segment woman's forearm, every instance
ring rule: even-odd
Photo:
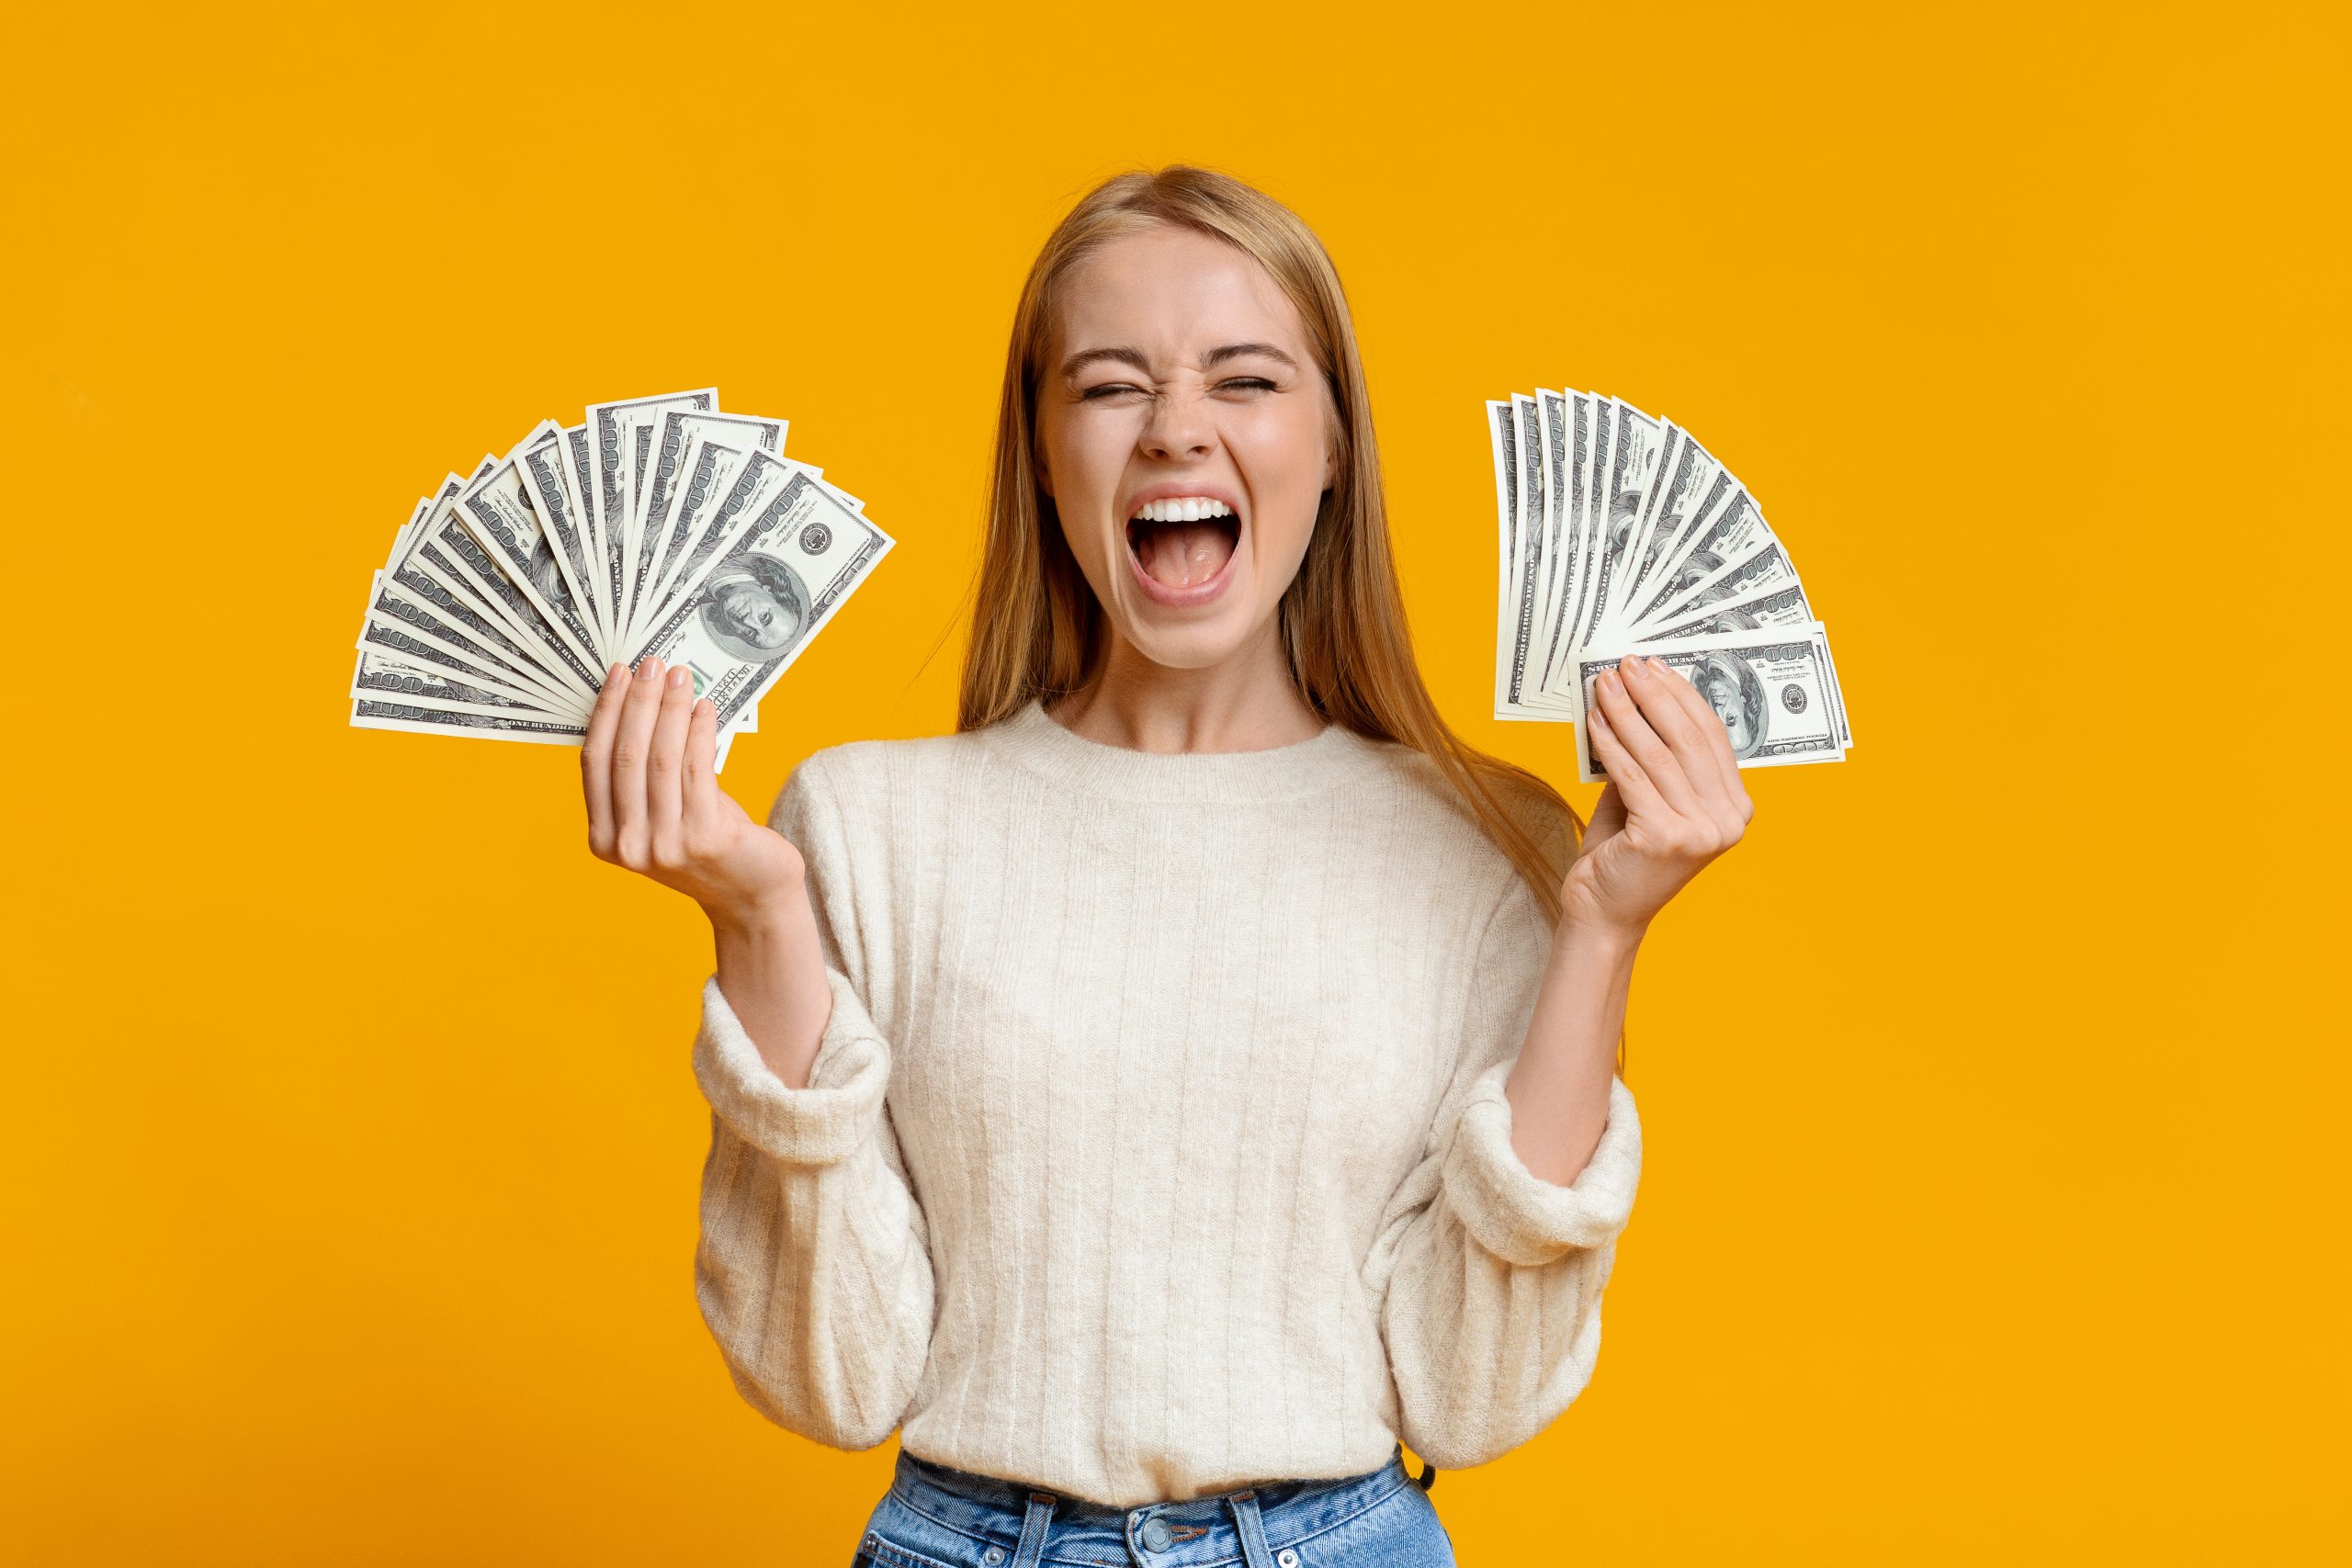
[[[1606,1127],[1617,1047],[1623,1028],[1640,933],[1562,921],[1557,929],[1526,1039],[1504,1088],[1511,1107],[1511,1145],[1523,1164],[1537,1177],[1563,1185],[1572,1183],[1586,1167]]]
[[[814,913],[803,883],[796,885],[789,895],[755,912],[738,914],[711,911],[719,988],[769,1068],[790,1089],[805,1088],[831,1011],[831,996]]]

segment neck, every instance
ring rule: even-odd
[[[1293,744],[1319,735],[1326,723],[1303,699],[1290,677],[1278,638],[1276,618],[1271,616],[1250,641],[1216,664],[1192,669],[1157,663],[1110,627],[1106,651],[1083,686],[1046,707],[1049,716],[1074,734],[1103,744],[1155,753],[1251,751]]]

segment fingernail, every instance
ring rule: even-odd
[[[621,678],[627,667],[620,661],[616,660],[608,667],[605,674],[605,679],[607,684]]]
[[[667,684],[673,689],[684,684],[688,672],[686,666],[682,664],[671,667],[667,676]]]
[[[637,670],[638,678],[641,680],[651,680],[658,661],[649,653],[640,662]]]

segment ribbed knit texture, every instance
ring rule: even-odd
[[[1351,1476],[1385,1464],[1397,1438],[1441,1468],[1483,1463],[1536,1435],[1588,1385],[1600,1342],[1600,1301],[1640,1173],[1640,1129],[1629,1089],[1612,1078],[1607,1132],[1572,1185],[1535,1178],[1512,1151],[1503,1080],[1525,1034],[1551,940],[1534,897],[1419,753],[1332,725],[1309,740],[1252,752],[1159,755],[1081,739],[1034,704],[988,730],[820,750],[791,773],[769,818],[806,856],[833,1000],[809,1086],[793,1090],[767,1069],[713,977],[706,983],[694,1068],[714,1111],[695,1270],[699,1305],[742,1395],[776,1423],[830,1446],[869,1449],[894,1431],[916,1456],[1122,1508],[1282,1480]],[[1529,815],[1557,864],[1566,861],[1565,824]]]

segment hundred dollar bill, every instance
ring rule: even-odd
[[[738,497],[735,485],[755,448],[697,434],[690,438],[661,516],[649,520],[648,526],[657,533],[664,565],[651,587],[640,597],[636,623],[625,632],[625,645],[633,650],[642,647],[641,631],[662,617],[677,590],[687,584],[692,570],[709,558],[709,532],[757,498],[751,491]],[[779,459],[771,459],[775,466],[762,465],[769,491],[781,488],[787,476]]]
[[[397,569],[413,549],[420,539],[424,526],[438,511],[455,501],[463,491],[468,480],[454,472],[447,475],[434,495],[424,500],[401,530],[392,551],[388,558],[388,570]]]
[[[1667,594],[1668,607],[1651,615],[1645,622],[1636,623],[1636,627],[1687,619],[1703,608],[1780,587],[1798,584],[1799,579],[1780,542],[1773,538],[1758,550],[1699,578],[1685,594]]]
[[[1809,623],[1815,620],[1800,583],[1791,582],[1766,587],[1720,603],[1701,605],[1687,618],[1652,629],[1636,628],[1628,635],[1636,644],[1722,635],[1738,631]]]
[[[640,547],[634,563],[630,600],[642,610],[650,592],[662,584],[663,563],[672,543],[667,531],[676,479],[694,437],[699,436],[740,451],[758,450],[780,455],[789,428],[786,421],[733,414],[670,410],[650,431],[649,471],[640,491]]]
[[[633,504],[641,527],[653,515],[650,505],[653,480],[664,435],[662,428],[671,412],[685,412],[673,409],[650,421],[634,421]],[[699,427],[707,430],[717,429],[752,437],[747,444],[775,453],[782,451],[787,421],[722,413],[715,408],[707,413],[694,413],[691,417],[719,422],[715,425]],[[671,453],[673,466],[683,452],[684,442],[681,434]]]
[[[571,483],[566,444],[571,432],[560,431],[555,442],[535,446],[520,455],[518,472],[526,497],[553,546],[553,558],[582,615],[594,634],[594,648],[600,652],[612,644],[611,628],[604,623],[598,602],[593,592],[594,566],[594,545]]]
[[[1514,594],[1519,546],[1519,463],[1516,425],[1510,400],[1487,400],[1489,434],[1497,484],[1498,523],[1498,608],[1493,713],[1498,720],[1519,716],[1510,709],[1517,609]]]
[[[437,664],[414,662],[372,648],[362,650],[350,695],[453,712],[492,714],[535,718],[585,719],[585,712],[554,712],[487,682],[472,682]]]
[[[1589,466],[1585,475],[1584,503],[1578,524],[1580,531],[1578,583],[1567,642],[1571,649],[1581,649],[1589,644],[1588,628],[1595,615],[1597,593],[1602,580],[1602,558],[1605,554],[1608,475],[1618,434],[1615,399],[1592,395],[1592,430],[1586,458]],[[1565,689],[1574,693],[1573,671],[1566,671]]]
[[[638,425],[653,423],[661,413],[674,409],[710,412],[718,409],[716,387],[588,406],[585,418],[593,457],[592,519],[606,565],[605,587],[608,624],[617,631],[628,626],[628,567],[635,555],[639,521],[631,503],[635,488],[632,468]]]
[[[448,653],[413,627],[372,614],[361,637],[350,696],[364,695],[365,676],[371,660],[389,660],[407,668],[431,670],[466,685],[498,694],[502,699],[547,714],[561,715],[571,711],[542,693],[502,681],[471,667],[462,658]]]
[[[589,610],[609,639],[616,629],[612,624],[610,606],[605,604],[605,550],[594,515],[593,435],[584,421],[580,426],[565,427],[561,446],[567,457],[574,513],[585,533],[590,563]],[[598,651],[610,652],[610,640]]]
[[[566,721],[522,716],[455,712],[421,706],[417,704],[360,697],[353,701],[349,723],[354,727],[433,734],[463,734],[490,739],[542,743],[577,745],[585,737],[585,726]]]
[[[368,625],[396,626],[441,653],[443,659],[523,693],[542,693],[549,702],[564,701],[571,688],[533,656],[525,638],[461,584],[466,581],[437,540],[426,539],[392,577],[378,574],[371,596]],[[363,639],[384,644],[384,638],[363,632]]]
[[[1529,644],[1518,656],[1520,660],[1518,705],[1527,717],[1566,718],[1572,716],[1573,702],[1564,694],[1544,691],[1545,651],[1549,642],[1548,617],[1561,556],[1565,553],[1566,481],[1563,471],[1567,453],[1565,400],[1558,394],[1540,391],[1532,398],[1516,401],[1524,448],[1532,453],[1532,466],[1522,459],[1522,477],[1533,479],[1532,500],[1528,506],[1531,564],[1525,579],[1530,602],[1523,611],[1529,628]]]
[[[1842,761],[1840,705],[1832,678],[1826,635],[1817,623],[1644,646],[1639,651],[1659,658],[1702,694],[1725,727],[1740,768]],[[1592,681],[1625,656],[1623,652],[1587,653],[1577,659],[1579,688],[1589,711],[1594,704]],[[1593,756],[1589,721],[1577,726],[1580,780],[1590,784],[1607,778]]]
[[[685,663],[693,672],[695,694],[711,698],[723,728],[763,695],[894,545],[894,541],[861,514],[844,507],[807,474],[795,473],[756,508],[747,509],[719,539],[707,570],[689,579],[692,586],[651,630],[644,649],[668,664]],[[775,460],[755,452],[737,484],[756,483],[751,468]]]
[[[573,595],[556,546],[528,498],[519,453],[506,458],[460,497],[456,510],[550,633],[568,644],[575,668],[598,668],[600,640]],[[549,423],[548,443],[560,441],[560,429]],[[548,444],[543,447],[552,455],[558,448]]]
[[[380,646],[371,650],[369,633],[379,603],[385,572],[379,570],[372,573],[367,608],[354,647],[356,650],[353,694],[356,694],[359,673],[372,650],[403,663],[430,663],[452,669],[454,673],[469,673],[443,660],[437,651],[413,638],[401,637],[397,631],[388,634],[401,641],[401,646],[393,650]],[[396,533],[395,546],[389,558],[396,562],[403,552],[407,536],[432,505],[431,498],[421,499],[409,522]]]
[[[666,616],[680,596],[693,592],[720,547],[749,516],[756,513],[802,469],[789,459],[762,452],[727,449],[731,458],[706,470],[705,454],[721,445],[698,437],[691,466],[682,470],[677,504],[681,523],[672,534],[678,545],[650,604],[628,633],[632,662],[647,650],[643,633]],[[707,470],[717,477],[706,494],[704,476]]]
[[[1686,431],[1668,421],[1657,479],[1643,506],[1625,569],[1624,586],[1611,626],[1602,628],[1605,637],[1623,629],[1630,604],[1638,604],[1639,584],[1652,577],[1671,539],[1679,536],[1722,469]]]
[[[1648,605],[1660,584],[1689,556],[1693,542],[1741,491],[1738,482],[1718,465],[1699,489],[1681,497],[1671,509],[1672,515],[1662,515],[1645,551],[1646,564],[1627,597],[1629,620],[1637,625],[1641,611],[1636,607]]]
[[[1677,614],[1698,586],[1726,567],[1753,558],[1777,541],[1751,496],[1736,483],[1718,497],[1710,497],[1712,508],[1668,558],[1660,560],[1624,624],[1634,626],[1653,623],[1661,616]]]
[[[503,555],[495,560],[468,524],[461,503],[442,513],[431,528],[426,543],[438,551],[436,569],[449,573],[449,581],[497,613],[508,635],[564,688],[593,694],[601,685],[601,670],[594,653],[584,657],[574,637],[559,626],[560,617],[546,605],[537,590],[538,579],[529,568],[517,571]],[[534,552],[526,561],[540,566]]]
[[[1548,487],[1544,471],[1544,446],[1535,399],[1515,394],[1511,400],[1518,472],[1515,488],[1519,514],[1516,528],[1518,545],[1512,569],[1510,668],[1505,702],[1510,716],[1524,716],[1525,700],[1522,692],[1532,680],[1536,614],[1540,597],[1538,582],[1543,565],[1542,549],[1547,525]]]
[[[1632,535],[1643,502],[1654,479],[1662,443],[1660,423],[1623,401],[1612,400],[1612,428],[1606,468],[1596,500],[1595,522],[1599,538],[1597,572],[1583,629],[1582,645],[1592,646],[1601,626],[1609,625],[1626,585],[1619,579],[1631,569]]]
[[[1566,663],[1574,650],[1592,544],[1588,518],[1600,400],[1586,392],[1568,396],[1566,416],[1565,547],[1541,686],[1545,694],[1563,701],[1574,712],[1575,690]]]
[[[1552,688],[1547,681],[1559,649],[1576,543],[1575,519],[1570,510],[1573,401],[1562,393],[1539,389],[1536,395],[1544,454],[1546,529],[1539,602],[1535,616],[1535,642],[1530,652],[1530,668],[1522,682],[1522,703],[1559,716],[1573,715],[1573,695]]]
[[[418,548],[442,516],[471,483],[478,482],[495,468],[497,457],[486,457],[469,477],[449,473],[436,491],[431,506],[422,519],[412,519],[400,552],[389,565],[396,568]]]

